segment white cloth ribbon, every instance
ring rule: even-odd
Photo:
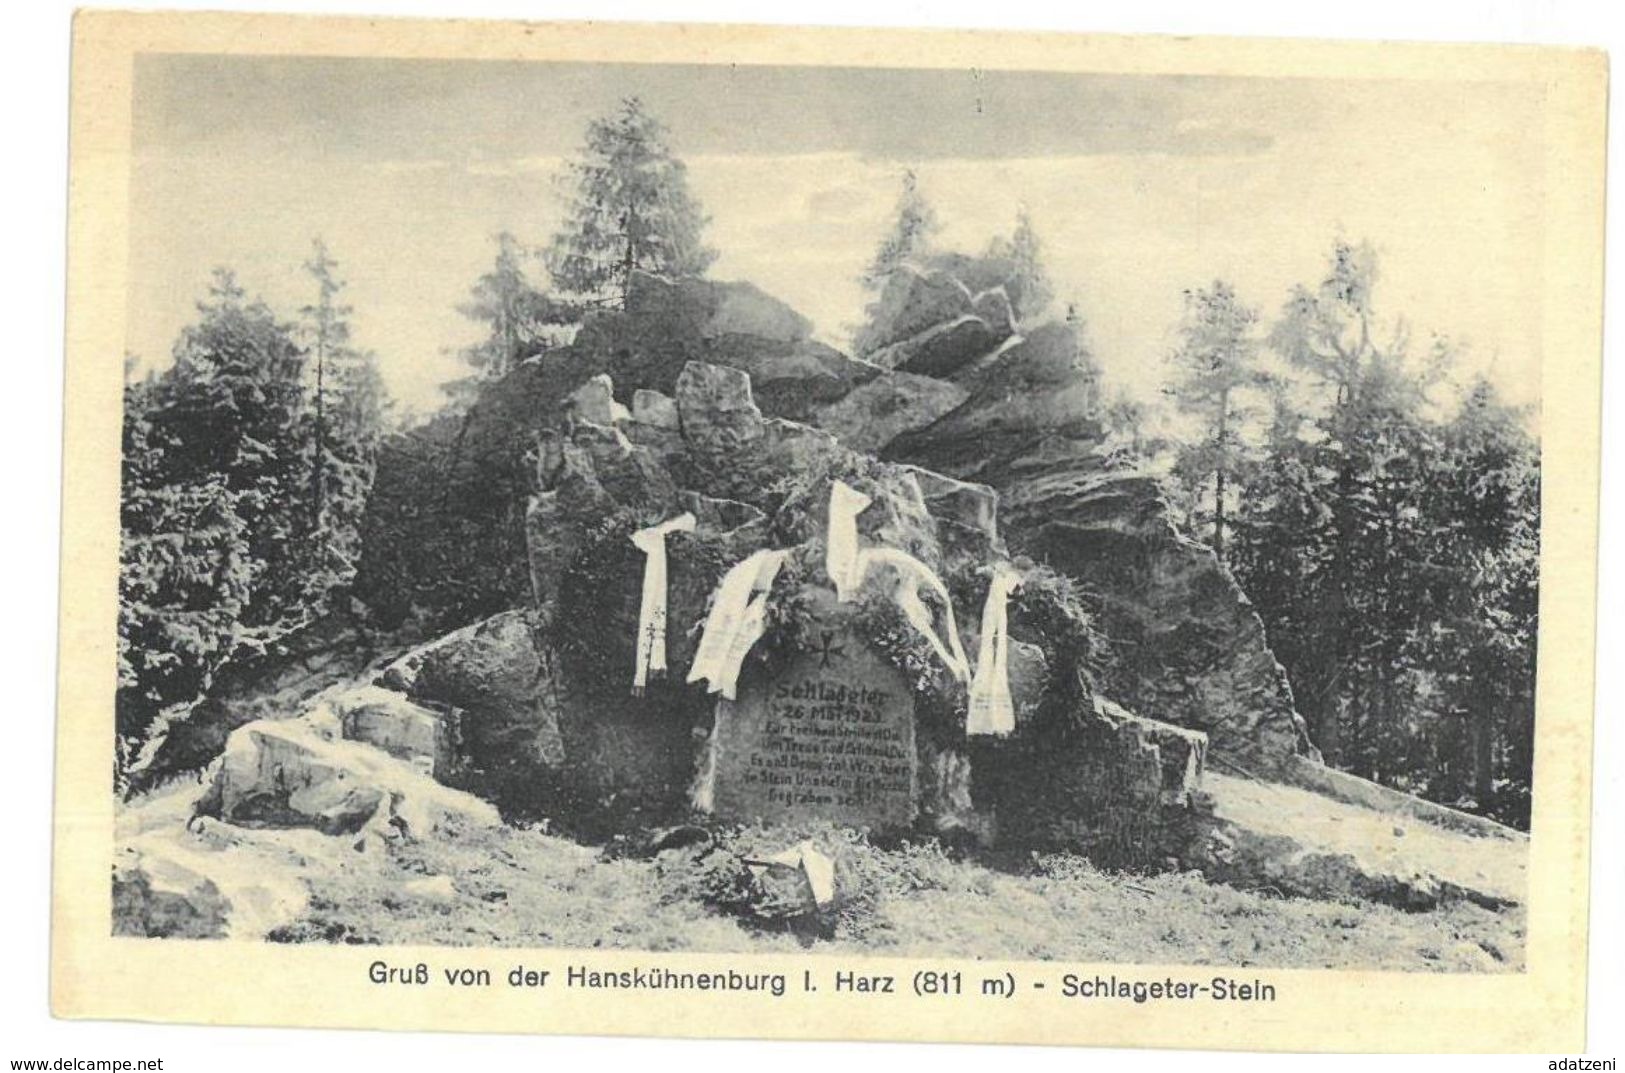
[[[977,666],[970,686],[966,729],[967,735],[1006,736],[1015,729],[1014,708],[1009,686],[1008,661],[1007,601],[1009,593],[1020,586],[1020,575],[1003,567],[995,568],[983,609]]]
[[[738,676],[745,657],[764,632],[768,593],[775,578],[790,553],[789,549],[765,549],[754,553],[730,569],[718,584],[687,682],[708,681],[708,692],[718,693],[730,700],[735,699]]]
[[[927,565],[903,551],[891,548],[869,548],[859,552],[858,575],[861,584],[872,568],[889,567],[894,571],[896,582],[893,598],[908,620],[927,641],[957,681],[966,681],[970,676],[970,668],[959,638],[951,598],[945,585]],[[935,617],[919,594],[923,586],[936,594],[944,608],[944,637],[937,632]]]
[[[795,846],[767,858],[759,865],[752,867],[753,874],[760,875],[764,865],[778,865],[800,871],[806,880],[817,909],[825,909],[834,903],[836,892],[835,863],[810,840],[805,840]]]
[[[922,634],[958,681],[970,678],[969,666],[958,637],[952,603],[945,585],[923,562],[901,550],[889,548],[860,548],[856,519],[872,503],[871,497],[835,480],[831,489],[826,545],[826,572],[835,588],[838,602],[846,602],[856,597],[871,568],[885,566],[894,570],[897,583],[893,598],[913,626]],[[922,585],[938,595],[945,609],[946,643],[937,631],[932,612],[919,596]]]
[[[671,532],[692,532],[697,524],[693,513],[686,512],[665,522],[635,532],[630,539],[645,555],[645,562],[636,649],[636,665],[633,683],[633,694],[642,695],[652,673],[666,671],[667,577],[666,539]]]
[[[826,547],[826,572],[835,588],[838,602],[844,602],[854,597],[862,582],[863,576],[856,519],[871,503],[871,497],[856,490],[837,480],[832,486],[830,497]]]

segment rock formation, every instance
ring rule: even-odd
[[[128,931],[204,936],[270,928],[250,871],[210,870],[223,844],[271,858],[288,847],[253,843],[254,832],[289,830],[353,847],[508,819],[545,819],[586,838],[687,823],[713,809],[724,701],[686,679],[714,591],[727,568],[762,548],[789,551],[770,594],[766,633],[748,655],[740,689],[765,691],[818,648],[866,647],[908,715],[903,804],[887,806],[886,823],[987,845],[1081,851],[1107,867],[1200,868],[1221,879],[1317,896],[1370,898],[1415,908],[1460,895],[1491,906],[1519,899],[1518,876],[1423,867],[1404,853],[1361,854],[1305,826],[1282,828],[1257,793],[1294,805],[1340,796],[1364,820],[1399,808],[1323,773],[1257,615],[1210,550],[1181,534],[1155,480],[1113,456],[1099,417],[1097,374],[1070,323],[1019,324],[1019,284],[1000,261],[945,258],[888,282],[855,359],[812,339],[807,320],[750,285],[634,277],[626,310],[594,314],[571,343],[526,360],[458,419],[439,418],[428,434],[456,453],[457,479],[442,495],[459,547],[429,578],[403,574],[394,550],[363,565],[363,594],[409,619],[415,594],[432,591],[460,628],[377,662],[370,642],[340,668],[314,643],[303,672],[261,666],[221,693],[150,765],[151,783],[212,758],[186,839],[127,836],[115,882],[116,917]],[[967,737],[965,693],[879,584],[838,607],[823,567],[831,487],[839,481],[873,501],[856,519],[862,544],[907,552],[942,580],[961,638],[974,654],[991,567],[1003,563],[1023,580],[1008,609],[1015,730],[1008,738]],[[698,524],[667,537],[667,675],[632,693],[643,559],[630,534],[687,511]],[[384,454],[377,511],[396,510],[414,481],[409,437]],[[1505,834],[1479,825],[1486,846]]]

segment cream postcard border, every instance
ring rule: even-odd
[[[933,1040],[1296,1051],[1578,1051],[1584,1043],[1599,458],[1606,58],[1601,52],[1523,47],[642,24],[536,23],[91,11],[77,14],[73,41],[69,255],[51,1001],[56,1017],[273,1025],[686,1036]],[[1129,1004],[1048,997],[1021,1001],[817,994],[770,996],[509,989],[384,988],[367,983],[366,966],[381,956],[396,964],[487,967],[498,981],[520,962],[561,968],[573,958],[564,950],[338,947],[116,938],[110,935],[111,791],[120,451],[133,57],[144,52],[1027,69],[1321,78],[1513,81],[1545,89],[1545,189],[1529,191],[1544,221],[1542,391],[1543,503],[1537,739],[1526,973],[1476,976],[1311,970],[1239,970],[1277,985],[1276,1003]],[[788,973],[959,967],[980,977],[1010,971],[1029,979],[1041,963],[781,955],[644,954],[593,950],[580,956],[602,970],[658,963],[679,970],[730,968]],[[1202,978],[1223,968],[1067,964],[1066,971]]]

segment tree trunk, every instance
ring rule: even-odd
[[[1494,721],[1491,707],[1486,704],[1474,716],[1474,797],[1481,812],[1487,810],[1494,795]]]
[[[1328,765],[1335,768],[1342,768],[1343,737],[1342,714],[1343,705],[1338,697],[1334,696],[1320,704],[1320,718],[1317,730],[1319,739],[1316,743],[1321,750],[1323,758]]]
[[[626,218],[625,237],[626,244],[621,269],[621,309],[625,312],[629,300],[630,288],[630,277],[635,265],[635,235],[637,218],[635,207],[629,207]]]
[[[1215,464],[1215,494],[1213,548],[1221,564],[1225,564],[1225,511],[1228,422],[1228,389],[1219,393]]]
[[[327,347],[325,340],[319,336],[316,351],[317,363],[315,421],[315,445],[312,478],[312,509],[313,527],[320,549],[324,536],[326,427],[325,416],[325,362]]]

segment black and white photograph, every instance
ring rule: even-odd
[[[1552,346],[1556,318],[1596,324],[1554,304],[1556,95],[1538,79],[1471,67],[1312,76],[1109,63],[732,62],[724,49],[665,60],[350,53],[333,49],[135,49],[130,67],[120,355],[116,425],[116,611],[75,629],[117,653],[97,731],[110,828],[98,926],[123,949],[360,949],[358,986],[405,994],[429,979],[578,990],[630,1003],[697,988],[733,1002],[814,990],[1015,997],[1034,987],[1098,1003],[1190,998],[1232,1009],[1277,1002],[1281,969],[1474,979],[1529,974],[1539,840],[1564,861],[1585,833],[1535,822],[1585,771],[1554,771],[1545,749],[1549,528],[1550,435],[1591,428],[1549,395],[1550,371],[1597,360]],[[979,962],[1030,964],[1026,975],[958,972]],[[458,971],[459,950],[496,958]]]
[[[1520,970],[1534,727],[1540,495],[1539,352],[1517,271],[1539,237],[1509,199],[1528,184],[1529,99],[1425,87],[1005,72],[449,63],[156,55],[136,65],[131,330],[125,395],[116,790],[121,799],[114,925],[121,932],[302,942],[422,942],[723,950],[808,945],[882,952],[1494,972]],[[1369,143],[1446,140],[1435,169]]]

